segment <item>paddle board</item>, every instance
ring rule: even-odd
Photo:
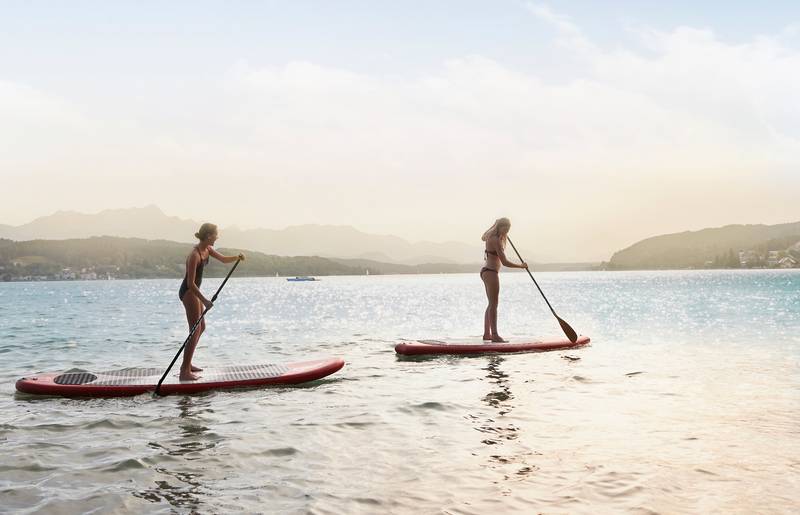
[[[335,372],[343,367],[344,361],[338,358],[331,358],[311,361],[288,363],[220,367],[209,367],[200,372],[200,379],[193,381],[179,381],[176,372],[167,377],[161,386],[160,393],[164,395],[173,394],[188,394],[217,389],[297,384],[322,378]],[[128,368],[120,370],[99,372],[79,371],[71,371],[59,373],[41,373],[19,379],[16,383],[16,389],[21,392],[36,394],[72,397],[112,397],[131,396],[153,391],[164,370],[156,368]]]
[[[396,353],[405,355],[456,354],[505,353],[522,352],[536,352],[574,348],[584,346],[590,342],[590,338],[586,336],[579,336],[577,341],[573,343],[567,339],[557,339],[544,341],[533,338],[511,338],[508,343],[499,343],[485,342],[481,340],[462,339],[458,340],[421,340],[401,342],[395,346]]]

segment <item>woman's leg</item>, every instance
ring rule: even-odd
[[[497,327],[497,312],[499,300],[499,275],[495,272],[487,272],[484,275],[487,292],[487,296],[489,303],[487,310],[490,324],[491,340],[494,342],[505,342],[505,340],[499,335]]]
[[[487,282],[483,275],[490,274],[492,273],[483,271],[480,275],[482,280],[484,284],[487,297],[487,307],[484,314],[484,325],[483,340],[492,340],[491,325],[491,316],[490,314],[491,298],[489,286]]]
[[[183,355],[183,361],[180,370],[180,380],[197,380],[200,376],[192,372],[192,367],[191,363],[195,348],[199,340],[201,327],[198,327],[185,347]],[[186,312],[188,325],[190,330],[200,317],[202,310],[202,304],[198,298],[190,292],[187,292],[182,299]]]
[[[205,319],[203,319],[200,323],[199,328],[198,326],[197,332],[199,335],[197,339],[198,343],[200,338],[204,332],[206,327],[205,323]],[[203,369],[197,366],[193,365],[191,367],[191,371],[194,372],[199,372],[203,370]]]

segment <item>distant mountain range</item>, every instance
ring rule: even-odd
[[[753,252],[764,258],[769,251],[778,251],[790,254],[795,252],[795,246],[800,240],[800,222],[773,225],[730,225],[718,228],[709,228],[697,231],[689,231],[652,237],[638,242],[631,246],[614,254],[606,267],[610,269],[665,269],[716,267],[715,263],[725,262],[728,256],[736,256],[736,264],[740,252]]]
[[[272,255],[293,256],[314,256],[371,260],[387,263],[414,265],[429,263],[478,263],[482,261],[482,246],[456,242],[422,242],[412,243],[396,236],[367,234],[349,226],[325,225],[298,225],[279,230],[269,229],[242,230],[235,227],[220,227],[220,245],[253,250]],[[89,238],[95,236],[109,236],[183,242],[195,242],[194,235],[201,222],[165,215],[158,207],[152,205],[143,208],[113,209],[94,214],[87,214],[70,211],[60,211],[20,226],[0,225],[0,237],[17,241],[44,239],[48,240]]]
[[[371,273],[419,273],[469,271],[482,261],[482,246],[456,242],[411,242],[395,236],[368,234],[349,226],[327,225],[297,225],[280,230],[264,229],[243,230],[236,227],[220,227],[220,246],[259,252],[271,256],[317,256],[331,259],[321,268],[331,273],[360,273],[369,269]],[[640,269],[673,269],[719,267],[732,267],[740,252],[748,252],[748,262],[768,261],[768,251],[780,251],[779,257],[792,256],[800,262],[800,222],[773,225],[733,225],[657,236],[645,239],[617,252],[601,267],[613,270]],[[0,225],[0,237],[15,241],[84,239],[101,236],[192,243],[200,222],[165,215],[158,207],[152,205],[143,208],[113,209],[94,214],[60,211],[20,226]],[[598,268],[595,263],[575,263],[571,264],[534,265],[534,270],[588,270]],[[265,267],[263,271],[272,273],[273,268]]]

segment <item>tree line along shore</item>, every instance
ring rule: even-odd
[[[662,235],[644,239],[614,254],[609,262],[603,264],[603,268],[608,270],[707,269],[800,268],[800,222],[773,225],[735,225]]]
[[[71,280],[178,278],[184,276],[186,256],[192,245],[164,240],[152,240],[103,236],[83,239],[15,241],[0,238],[0,281]],[[479,265],[442,264],[406,265],[354,259],[338,259],[315,256],[276,256],[248,250],[222,247],[218,251],[227,255],[246,254],[247,260],[237,273],[242,276],[288,276],[441,273],[454,273],[472,271]],[[226,267],[212,259],[205,271],[206,277],[223,277],[226,272]]]
[[[532,264],[536,271],[650,270],[683,269],[800,268],[800,222],[770,226],[733,226],[657,236],[643,240],[614,254],[608,262]],[[186,256],[191,244],[163,240],[104,236],[78,239],[17,241],[0,238],[0,281],[77,280],[179,278],[184,275]],[[315,256],[279,256],[243,249],[221,247],[221,253],[233,255],[243,251],[247,256],[247,265],[236,272],[242,276],[269,277],[276,276],[357,275],[458,273],[475,272],[481,264],[435,263],[412,265],[382,262],[366,259],[345,259]],[[223,277],[227,268],[212,259],[205,273],[209,277]]]

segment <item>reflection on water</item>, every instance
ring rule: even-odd
[[[511,392],[507,374],[501,370],[500,366],[505,359],[500,356],[492,356],[484,370],[488,372],[486,376],[489,381],[491,390],[481,400],[497,411],[497,420],[489,418],[477,429],[490,436],[481,442],[488,445],[495,445],[504,441],[516,439],[518,429],[512,424],[504,424],[504,416],[510,413],[514,407],[512,403],[514,396]]]
[[[512,412],[516,409],[515,397],[511,389],[511,382],[509,376],[502,368],[506,358],[499,356],[491,356],[487,365],[482,370],[487,372],[485,377],[489,384],[489,391],[481,400],[495,412],[478,423],[477,430],[486,435],[482,443],[492,448],[488,457],[488,467],[500,475],[503,482],[522,480],[526,476],[538,468],[529,462],[530,457],[539,454],[528,449],[517,442],[522,433],[521,428],[510,420],[513,416]],[[511,495],[511,489],[507,485],[500,491],[505,495]],[[526,359],[522,356],[515,356],[516,359]]]
[[[206,458],[206,454],[217,447],[218,440],[201,418],[203,414],[215,413],[209,405],[209,396],[192,397],[186,396],[177,400],[178,413],[177,417],[178,437],[164,442],[149,441],[147,447],[157,450],[162,459],[155,458],[159,464],[154,467],[155,473],[168,477],[155,480],[155,486],[141,491],[137,491],[132,494],[155,503],[168,502],[172,507],[198,511],[203,502],[203,498],[209,495],[209,490],[203,483],[202,465],[187,467],[191,461],[201,461]],[[182,459],[175,460],[176,456]]]

